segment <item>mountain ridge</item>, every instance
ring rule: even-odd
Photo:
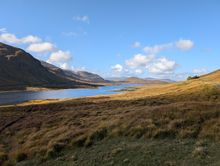
[[[88,83],[79,82],[62,77],[56,74],[51,72],[41,64],[41,62],[35,58],[30,54],[19,48],[8,45],[0,42],[0,90],[23,90],[27,88],[28,87],[34,87],[57,88],[70,88],[87,87],[91,87],[96,86]]]
[[[74,79],[78,81],[81,81],[93,83],[105,83],[110,82],[106,80],[97,74],[86,71],[77,71],[62,69],[52,64],[42,61],[41,60],[41,64],[45,67],[50,71],[63,77],[70,79]]]
[[[148,78],[131,77],[114,77],[116,78],[112,77],[114,78],[107,78],[107,79],[117,82],[131,83],[140,84],[162,84],[174,82],[174,81],[162,79]]]

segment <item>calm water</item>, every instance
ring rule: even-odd
[[[20,103],[25,101],[43,99],[56,99],[73,98],[89,96],[103,95],[110,94],[116,94],[121,92],[115,92],[113,91],[118,90],[129,87],[139,86],[141,85],[135,84],[122,84],[120,85],[106,86],[100,87],[97,89],[74,89],[54,90],[45,91],[31,92],[24,91],[16,92],[12,92],[0,93],[0,105],[9,104],[15,104]]]

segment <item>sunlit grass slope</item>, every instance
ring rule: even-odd
[[[195,165],[207,164],[220,163],[219,157],[220,153],[215,147],[220,147],[219,140],[220,142],[220,70],[204,76],[197,79],[182,82],[160,85],[144,86],[134,91],[130,91],[126,93],[115,95],[73,99],[58,101],[54,100],[40,101],[35,101],[15,106],[0,107],[0,162],[6,164],[27,164],[31,162],[38,165],[47,164],[54,165],[56,162],[61,163],[80,165],[94,165],[95,162],[102,162],[106,165],[132,165],[132,163],[156,165],[177,165],[191,162]],[[121,141],[130,146],[128,152],[121,144],[117,144],[116,141]],[[180,146],[184,146],[183,152],[178,153],[170,148],[177,148]],[[147,148],[149,152],[145,156],[141,155]],[[115,154],[106,157],[108,151]],[[135,152],[143,157],[131,155]],[[137,147],[143,145],[143,149],[134,147]],[[92,152],[98,155],[88,155]],[[161,159],[161,163],[155,162]],[[117,147],[122,149],[117,151]],[[117,152],[112,152],[115,148]]]

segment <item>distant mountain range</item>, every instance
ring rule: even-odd
[[[19,48],[14,47],[0,42],[0,91],[15,90],[24,90],[28,87],[51,88],[74,88],[95,87],[99,85],[103,85],[107,83],[126,83],[149,84],[161,84],[170,82],[174,82],[170,80],[161,80],[150,78],[144,79],[136,77],[111,78],[107,80],[96,74],[85,71],[80,71],[64,70],[58,67],[43,61],[39,61],[30,54]]]
[[[109,80],[116,82],[132,83],[139,84],[163,84],[167,83],[176,82],[168,79],[160,79],[150,78],[146,78],[130,77],[112,77],[110,78],[106,78]]]
[[[57,88],[74,88],[93,87],[98,86],[94,83],[101,82],[107,82],[98,75],[83,71],[79,72],[75,72],[71,71],[63,70],[55,66],[45,62],[40,61],[35,58],[30,54],[19,48],[14,47],[7,45],[3,43],[0,43],[0,90],[16,90],[25,89],[28,87],[34,87]]]

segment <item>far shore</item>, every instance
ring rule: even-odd
[[[95,86],[81,87],[75,88],[71,87],[73,88],[69,87],[68,89],[68,87],[64,88],[54,88],[38,87],[27,87],[23,89],[19,88],[15,88],[11,90],[0,90],[0,94],[3,93],[18,92],[37,92],[41,91],[56,90],[72,89],[94,89],[98,88],[102,86],[111,86],[115,85],[128,84],[124,82],[112,82],[110,83],[94,83]]]
[[[97,87],[86,87],[82,88],[84,87],[74,88],[52,88],[36,87],[27,87],[26,89],[16,90],[6,90],[0,91],[0,93],[4,93],[17,92],[38,92],[42,91],[57,90],[72,89],[95,89],[101,86],[106,86],[104,85],[97,85]]]
[[[70,98],[54,99],[38,99],[25,101],[17,103],[6,104],[0,105],[0,109],[2,107],[20,106],[29,105],[47,104],[65,102],[70,100],[81,99],[86,99],[90,98],[93,99],[101,97],[112,97],[129,92],[134,91],[141,88],[143,85],[142,83],[142,86],[134,87],[123,88],[118,90],[112,91],[115,92],[119,92],[116,94],[102,94],[91,96],[74,97]],[[10,92],[38,92],[42,91],[57,90],[65,90],[63,89],[55,89],[43,88],[29,87],[25,90],[8,91],[5,93]],[[84,88],[74,88],[77,89],[86,89]],[[104,86],[110,86],[110,84],[108,85],[101,85]],[[5,92],[0,92],[0,94],[3,93]],[[117,85],[121,85],[119,84],[114,84]],[[93,88],[88,88],[91,89],[95,89]],[[69,88],[67,89],[72,89],[70,88]]]

